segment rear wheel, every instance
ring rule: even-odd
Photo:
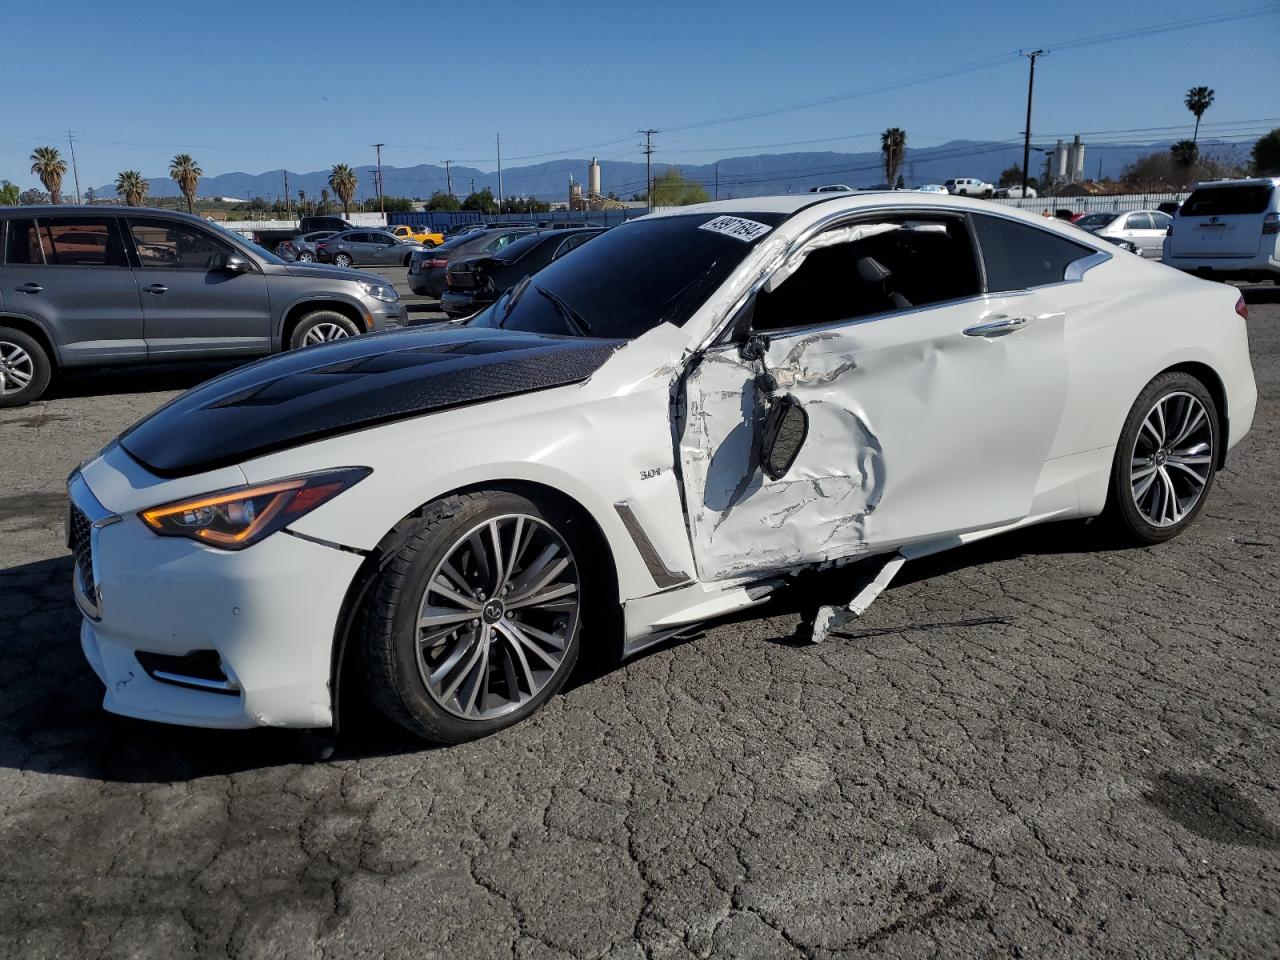
[[[48,386],[52,372],[52,365],[49,357],[39,342],[24,332],[14,329],[0,327],[0,407],[22,406],[39,398]]]
[[[334,256],[334,264],[340,267],[351,267],[353,263],[352,257],[346,253],[339,253]]]
[[[1114,457],[1108,510],[1114,527],[1127,539],[1146,544],[1160,543],[1178,535],[1196,518],[1212,486],[1221,442],[1218,412],[1214,400],[1200,381],[1186,373],[1172,372],[1157,376],[1143,391],[1130,410]]]
[[[315,258],[313,254],[309,251],[304,250],[299,253],[296,259],[301,262],[313,262]]]
[[[318,310],[304,316],[293,330],[290,339],[290,349],[296,349],[336,340],[357,336],[360,332],[355,323],[342,314],[329,310]]]
[[[457,743],[496,732],[534,713],[561,688],[577,661],[585,584],[592,573],[587,548],[570,515],[512,491],[492,490],[452,497],[428,507],[425,516],[404,522],[389,538],[395,545],[374,586],[365,621],[365,650],[373,701],[383,713],[415,734],[436,742]]]

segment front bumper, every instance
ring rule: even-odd
[[[155,536],[133,512],[122,512],[117,518],[95,526],[87,577],[83,550],[74,573],[76,599],[84,615],[80,638],[84,655],[106,687],[103,708],[116,714],[176,724],[226,728],[263,726],[320,727],[332,725],[330,685],[333,641],[345,593],[362,561],[360,555],[311,542],[282,531],[243,551],[221,551],[181,538]],[[159,679],[139,662],[138,652],[180,657],[196,653],[219,662],[226,683],[205,684]],[[87,512],[94,506],[85,499],[86,484],[78,488],[76,474],[70,484],[73,505]]]
[[[401,300],[390,304],[384,301],[368,300],[365,308],[373,319],[373,331],[396,329],[408,324],[408,312],[407,307]]]

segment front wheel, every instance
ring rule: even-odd
[[[355,323],[342,314],[329,310],[317,310],[303,317],[292,332],[289,345],[290,349],[298,349],[358,335],[360,332]]]
[[[434,742],[457,743],[496,732],[533,714],[562,687],[577,660],[585,587],[592,570],[585,543],[572,516],[512,491],[488,490],[452,497],[426,507],[423,516],[403,522],[387,539],[395,545],[372,590],[365,621],[365,650],[372,700],[383,713],[412,732]]]
[[[334,258],[334,264],[340,267],[351,267],[353,263],[352,257],[346,253],[337,253]]]
[[[1113,527],[1127,539],[1148,545],[1163,542],[1181,533],[1201,510],[1214,480],[1220,445],[1218,412],[1214,400],[1200,381],[1186,373],[1172,372],[1160,375],[1147,385],[1130,410],[1114,457],[1108,508]]]
[[[8,328],[0,328],[0,407],[12,407],[25,405],[38,399],[48,386],[52,373],[52,365],[49,357],[40,343],[24,332]]]
[[[296,259],[300,262],[310,263],[314,261],[315,259],[314,255],[309,251],[304,250],[297,255]]]

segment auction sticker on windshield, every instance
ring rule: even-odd
[[[773,229],[768,225],[744,218],[729,216],[719,216],[701,225],[699,229],[707,230],[736,238],[746,242],[752,242]]]

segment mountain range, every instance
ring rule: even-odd
[[[811,187],[835,182],[857,187],[884,182],[883,163],[880,151],[856,153],[806,152],[729,157],[704,165],[653,163],[654,176],[675,165],[686,179],[701,182],[714,197],[743,197],[807,191]],[[978,177],[994,183],[1008,166],[1022,166],[1022,147],[1019,143],[957,140],[934,147],[908,148],[901,170],[908,186],[939,182],[955,177]],[[586,184],[589,159],[578,157],[503,169],[502,190],[506,194],[555,200],[567,197],[570,178]],[[255,174],[237,172],[206,176],[199,183],[199,196],[274,199],[284,194],[284,169]],[[448,187],[450,178],[442,165],[424,164],[407,167],[382,166],[386,195],[425,198]],[[1162,143],[1085,145],[1085,170],[1088,177],[1118,177],[1124,168],[1143,155],[1168,149],[1169,142]],[[602,160],[602,189],[626,199],[645,189],[645,164],[631,161]],[[453,192],[459,196],[487,187],[498,194],[498,173],[454,165],[450,170]],[[299,190],[314,198],[327,188],[328,170],[288,173],[289,191],[295,199]],[[1246,164],[1251,144],[1206,141],[1200,145],[1203,152],[1228,163]],[[359,179],[358,200],[373,196],[374,165],[355,167]],[[151,196],[179,196],[178,186],[165,176],[149,179]],[[1033,177],[1043,172],[1044,156],[1033,152],[1029,169]],[[114,195],[114,184],[97,188],[98,196]]]

